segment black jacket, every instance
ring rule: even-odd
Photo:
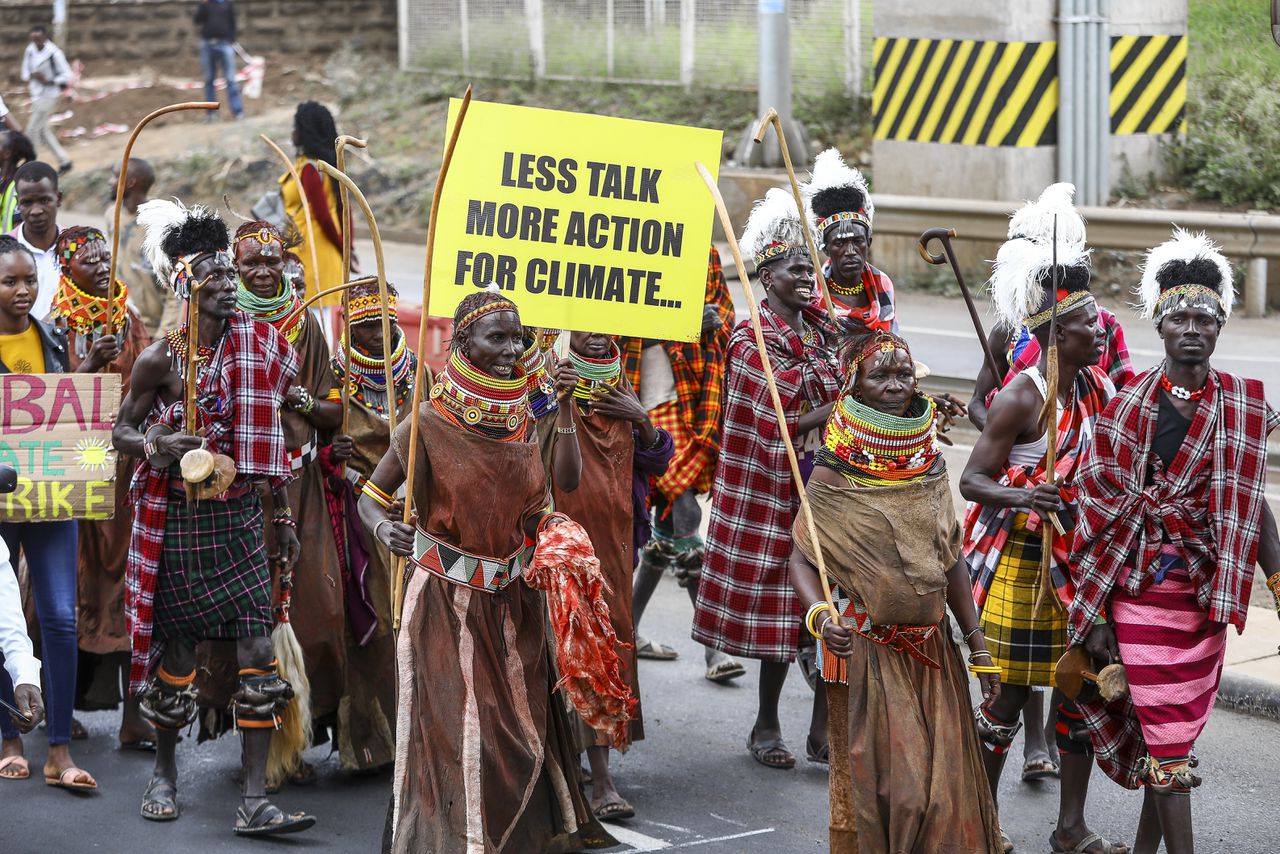
[[[209,2],[201,2],[195,12],[194,21],[200,28],[201,39],[231,42],[236,41],[236,18],[233,0],[209,0]]]
[[[39,333],[43,347],[45,366],[44,373],[68,373],[70,364],[67,334],[66,330],[31,318],[31,323],[35,325]],[[0,361],[0,374],[13,373],[10,368]]]

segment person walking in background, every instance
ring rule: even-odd
[[[244,112],[240,91],[235,78],[236,70],[234,50],[233,46],[236,41],[236,13],[232,0],[202,0],[194,13],[194,22],[200,29],[200,59],[204,82],[205,101],[217,101],[215,83],[220,71],[226,85],[228,105],[234,117],[240,119]],[[206,122],[216,121],[216,114],[211,110],[206,116]]]
[[[301,188],[288,172],[279,178],[283,207],[303,240],[294,250],[304,262],[307,298],[314,297],[320,290],[342,283],[342,233],[347,224],[345,212],[340,209],[340,197],[336,181],[323,176],[314,161],[336,164],[336,124],[330,111],[316,100],[299,103],[295,114],[292,140],[297,153],[295,168],[301,182]],[[332,328],[327,315],[341,300],[340,295],[330,295],[316,303],[323,308],[322,324],[328,337]],[[310,208],[310,223],[303,210],[303,193]],[[313,242],[315,249],[315,265],[311,263]]]
[[[73,164],[48,124],[59,97],[65,89],[70,78],[70,68],[62,51],[48,37],[46,28],[42,26],[32,27],[29,43],[24,52],[21,70],[21,80],[28,83],[32,105],[26,133],[35,145],[42,145],[50,150],[59,163],[58,174],[65,174],[71,170]]]

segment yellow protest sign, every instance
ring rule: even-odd
[[[698,160],[717,170],[722,139],[721,131],[484,102],[472,101],[460,135],[440,202],[428,314],[450,318],[463,296],[494,281],[517,306],[526,325],[692,342],[699,334],[713,219],[713,204],[693,165]],[[448,123],[451,130],[460,102],[452,101]]]
[[[121,381],[120,374],[0,374],[0,463],[15,468],[19,477],[16,491],[0,495],[0,521],[46,521],[58,519],[110,519],[115,510],[116,453],[112,446],[111,434],[120,401]]]

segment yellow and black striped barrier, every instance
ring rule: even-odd
[[[1056,42],[1008,42],[877,37],[874,48],[875,83],[872,99],[875,140],[916,141],[971,145],[1031,147],[1057,144],[1058,89]],[[1186,36],[1113,37],[1110,55],[1112,134],[1180,132],[1184,129]]]

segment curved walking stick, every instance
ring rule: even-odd
[[[377,283],[377,276],[366,276],[361,278],[349,281],[320,291],[311,297],[301,301],[298,307],[288,314],[281,325],[285,325],[293,316],[300,314],[320,299],[336,293],[344,293],[357,286]]]
[[[810,537],[824,597],[836,626],[842,625],[841,616],[833,600],[820,541],[793,443],[789,434],[786,415],[777,388],[771,361],[765,344],[759,312],[728,212],[715,182],[703,163],[694,164],[711,193],[740,278],[743,283],[758,351],[779,430],[779,439],[785,448],[800,504],[800,515]],[[829,712],[828,728],[830,767],[830,851],[842,854],[854,851],[855,827],[852,803],[850,759],[848,749],[848,686],[844,683],[826,683]]]
[[[831,321],[837,328],[841,328],[828,285],[823,275],[814,237],[810,230],[808,219],[804,214],[805,206],[800,190],[779,116],[775,108],[771,107],[761,119],[753,139],[758,144],[762,143],[767,127],[772,123],[777,136],[782,156],[797,207],[799,212],[811,261],[823,300]]]
[[[420,419],[417,413],[421,404],[425,365],[424,355],[426,347],[431,278],[436,230],[441,194],[472,96],[472,87],[468,85],[461,102],[455,122],[449,137],[435,186],[429,217],[422,299],[422,319],[419,330],[418,357],[410,414],[411,420],[409,448],[407,454],[406,477],[406,493],[401,523],[409,524],[413,513],[413,481],[415,470]],[[399,630],[404,588],[403,558],[397,557],[394,562],[393,583],[393,628]]]
[[[273,150],[285,165],[297,188],[307,230],[311,261],[310,269],[315,277],[317,292],[321,287],[319,276],[318,261],[316,246],[317,236],[314,229],[310,206],[298,172],[292,161],[280,147],[265,134],[260,134],[260,138]]]
[[[204,110],[217,110],[220,106],[218,102],[183,102],[162,107],[145,116],[133,129],[125,145],[120,167],[113,213],[112,250],[109,263],[109,287],[114,287],[116,280],[117,262],[120,240],[120,220],[124,194],[127,182],[128,164],[132,149],[142,129],[153,120],[159,116],[174,112],[199,109]],[[114,302],[109,292],[108,299],[108,325],[113,334],[117,328]]]
[[[342,184],[340,191],[343,222],[342,227],[342,274],[344,282],[350,280],[353,237],[349,212],[349,190]],[[348,135],[342,134],[335,139],[336,165],[339,171],[346,173],[345,149],[348,145],[362,149],[367,148],[367,141]],[[349,312],[349,291],[344,290],[342,302],[343,312],[343,344],[345,359],[344,364],[350,374],[351,350]],[[349,423],[350,381],[344,380],[341,391],[342,412],[341,433],[347,434]],[[384,341],[384,347],[391,347],[392,342]],[[346,462],[340,468],[345,472]]]
[[[991,373],[997,389],[1003,384],[1003,375],[999,372],[972,295],[965,281],[955,256],[951,241],[956,235],[956,230],[949,228],[935,227],[927,230],[920,236],[917,247],[920,257],[931,265],[949,264],[960,288],[977,335],[987,368]],[[936,254],[930,252],[928,246],[935,239],[942,244],[943,252]]]

